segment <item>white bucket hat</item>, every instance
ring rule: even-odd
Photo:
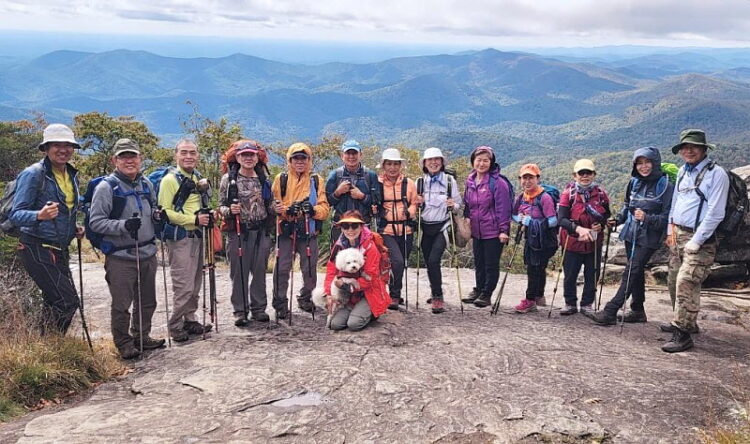
[[[76,148],[80,149],[80,145],[75,139],[73,131],[67,126],[63,124],[50,124],[43,130],[43,141],[38,146],[38,150],[44,151],[44,147],[47,143],[54,142],[65,142],[70,143],[76,146]]]
[[[394,148],[389,148],[384,150],[381,157],[381,161],[378,168],[382,168],[384,163],[386,160],[403,162],[407,159],[402,158],[398,149]]]
[[[438,157],[443,159],[443,169],[445,166],[445,157],[440,149],[435,147],[430,147],[425,150],[422,157],[420,161],[421,167],[424,171],[425,165],[425,159],[436,158]]]

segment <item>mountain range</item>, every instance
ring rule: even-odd
[[[750,51],[737,50],[719,57],[704,53],[677,52],[614,58],[572,56],[564,58],[489,49],[456,54],[396,58],[368,64],[332,63],[313,65],[282,63],[242,54],[216,58],[173,58],[142,51],[120,50],[97,53],[58,50],[30,60],[3,59],[0,65],[0,121],[25,118],[35,111],[44,112],[48,121],[70,122],[75,114],[98,110],[113,115],[133,115],[166,141],[178,138],[182,130],[180,123],[197,105],[201,114],[213,118],[224,116],[243,125],[246,135],[268,143],[288,143],[298,140],[315,141],[325,134],[338,133],[381,145],[402,143],[415,148],[437,145],[461,154],[482,143],[503,149],[508,163],[529,155],[558,154],[562,151],[593,152],[624,150],[643,145],[670,146],[682,128],[703,127],[714,141],[744,145],[750,126]]]

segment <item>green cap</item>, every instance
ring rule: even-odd
[[[685,129],[680,134],[680,143],[672,147],[673,154],[677,154],[681,148],[683,144],[689,143],[696,145],[704,146],[711,149],[715,149],[715,145],[707,143],[706,140],[705,132],[701,130],[697,129]]]

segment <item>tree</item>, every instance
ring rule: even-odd
[[[40,114],[32,120],[27,120],[0,122],[0,167],[0,182],[12,181],[21,170],[40,159],[43,154],[37,149],[37,145],[42,139],[42,132],[47,123]]]

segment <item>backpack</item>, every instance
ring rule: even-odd
[[[735,173],[725,169],[729,179],[729,188],[724,217],[717,227],[716,231],[728,237],[736,236],[743,225],[744,218],[748,210],[749,202],[747,194],[747,183]],[[705,196],[699,187],[707,171],[711,170],[718,165],[713,161],[709,161],[709,163],[699,172],[694,184],[696,192],[701,199],[696,217],[695,228],[699,226],[699,218],[703,205],[707,200]],[[678,186],[684,175],[684,173],[678,177]]]
[[[513,203],[515,196],[514,187],[511,181],[505,176],[501,173],[498,173],[499,178],[505,182],[508,188],[509,192],[509,202]],[[489,177],[489,188],[493,197],[494,197],[496,179],[491,174]],[[464,216],[468,218],[469,212],[468,205],[464,207]],[[496,163],[495,165],[499,172],[499,167]],[[494,204],[494,198],[493,199],[493,206]],[[464,201],[465,199],[465,193],[464,195]],[[490,171],[492,171],[492,167]]]
[[[373,232],[372,234],[373,238],[373,242],[380,253],[380,260],[379,264],[380,276],[381,281],[387,286],[390,280],[392,272],[392,265],[390,257],[390,252],[385,244],[381,234]]]
[[[112,208],[109,214],[109,219],[118,219],[122,216],[127,200],[128,196],[134,196],[138,202],[139,208],[142,208],[141,196],[145,197],[152,209],[156,207],[151,197],[151,189],[148,182],[142,177],[140,183],[144,191],[138,191],[132,190],[124,192],[120,186],[119,180],[110,175],[95,178],[88,182],[87,188],[81,199],[86,237],[94,248],[100,250],[105,254],[109,254],[118,251],[132,248],[132,246],[115,247],[104,240],[104,234],[94,231],[90,225],[90,212],[93,195],[96,188],[102,181],[106,182],[112,190]]]
[[[558,246],[557,234],[559,226],[552,227],[544,226],[548,223],[546,217],[542,220],[538,220],[532,219],[526,231],[527,244],[533,250],[538,251],[547,249]],[[543,191],[533,199],[532,205],[536,206],[542,211],[541,199],[542,195],[547,194],[552,198],[555,209],[557,209],[560,199],[561,194],[559,189],[549,184],[540,184]],[[517,212],[523,198],[523,192],[517,196],[514,203],[513,212]]]
[[[667,176],[670,183],[675,184],[678,176],[679,168],[676,164],[672,163],[665,163],[667,162],[661,164],[661,171]]]
[[[384,187],[383,183],[379,181],[379,187],[380,195],[384,198],[378,207],[380,212],[378,220],[378,232],[382,232],[388,224],[400,224],[404,223],[408,226],[415,227],[416,223],[415,221],[410,219],[411,216],[408,211],[409,205],[407,197],[407,190],[408,180],[405,176],[401,185],[401,199],[385,200]],[[394,210],[396,207],[395,205],[398,201],[403,203],[406,214],[406,221],[387,221],[385,215],[385,209],[384,204],[387,202],[394,202]]]
[[[17,189],[17,179],[16,179],[6,184],[2,198],[0,198],[0,228],[3,234],[14,237],[19,237],[21,233],[20,229],[9,219],[12,211],[15,196]],[[43,176],[37,191],[41,192],[44,185],[44,178]]]
[[[355,180],[354,185],[360,179],[364,180],[367,188],[370,192],[371,198],[371,206],[365,209],[363,216],[367,218],[373,215],[371,210],[372,206],[378,206],[382,203],[376,198],[378,197],[375,193],[375,189],[371,181],[374,174],[373,172],[362,167],[364,174],[355,176]],[[336,169],[336,185],[338,186],[344,179],[344,173],[345,167],[342,166]],[[382,194],[380,196],[382,199]]]
[[[660,198],[664,193],[668,187],[668,183],[674,183],[670,178],[670,176],[665,172],[659,179],[656,185],[655,194],[654,200]],[[631,178],[626,189],[626,196],[628,196],[628,202],[630,202],[635,194],[637,194],[640,188],[642,182],[639,178],[635,177],[631,177]]]

